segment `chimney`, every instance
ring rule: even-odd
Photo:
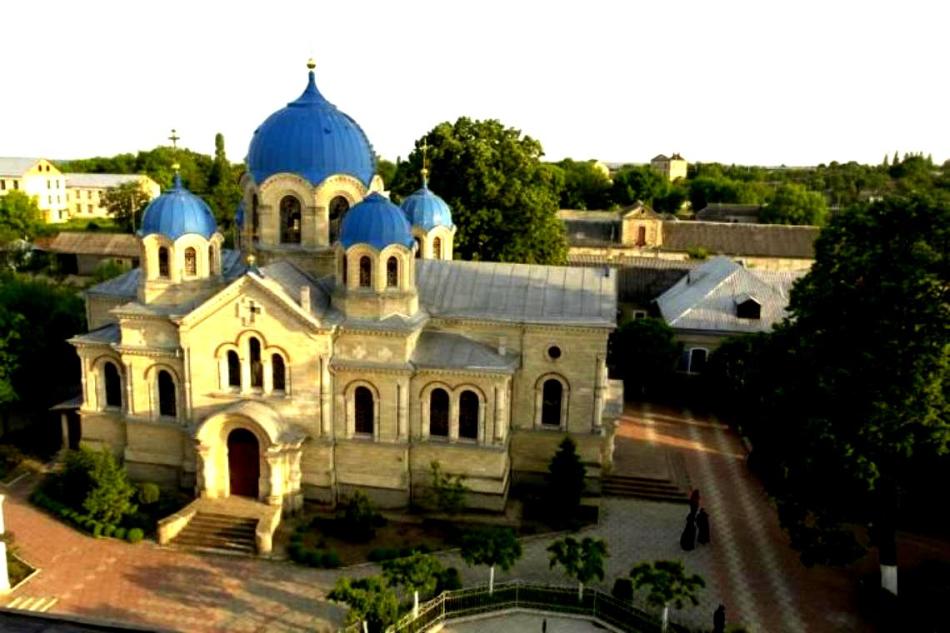
[[[498,345],[497,350],[499,355],[503,356],[506,354],[506,350],[507,336],[500,336],[498,341]]]
[[[303,285],[300,289],[300,304],[303,310],[305,310],[308,314],[312,312],[311,305],[311,289],[309,285]]]

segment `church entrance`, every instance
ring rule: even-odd
[[[245,429],[235,429],[229,434],[227,439],[230,486],[230,494],[257,499],[259,495],[260,455],[258,440],[253,433]]]

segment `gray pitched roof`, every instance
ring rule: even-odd
[[[81,187],[92,188],[110,188],[128,182],[136,182],[148,177],[140,174],[111,174],[89,173],[64,173],[67,188]]]
[[[616,272],[608,269],[547,266],[505,263],[428,260],[417,260],[417,283],[422,304],[433,317],[452,317],[523,323],[614,327],[616,322]]]
[[[123,274],[96,285],[92,286],[85,291],[87,294],[108,296],[120,298],[134,299],[137,295],[137,290],[141,273],[141,268],[135,268]],[[226,281],[231,281],[244,273],[246,267],[241,260],[240,252],[228,249],[223,249],[221,254],[223,275]]]
[[[0,176],[9,176],[20,177],[42,158],[20,157],[0,157]]]
[[[36,246],[41,250],[59,253],[74,254],[128,257],[140,257],[140,242],[136,235],[119,233],[83,232],[62,232],[49,240],[37,240]]]
[[[93,344],[105,344],[118,343],[120,339],[119,325],[112,323],[83,334],[72,337],[71,341],[78,343]]]
[[[683,251],[696,247],[703,247],[711,254],[739,256],[759,256],[814,259],[814,242],[819,232],[819,227],[763,224],[725,223],[694,221],[668,221],[663,223],[663,239],[662,250]]]
[[[757,204],[708,203],[705,207],[696,213],[696,219],[702,221],[720,222],[724,221],[728,222],[730,217],[743,217],[745,222],[757,223],[762,206]]]
[[[497,350],[486,345],[456,334],[431,331],[421,333],[410,361],[418,368],[463,369],[467,370],[512,372],[517,366],[519,358],[514,354],[499,354]]]
[[[330,298],[324,287],[289,261],[281,260],[268,265],[261,269],[265,283],[273,282],[277,284],[283,292],[296,302],[300,300],[301,288],[310,287],[310,294],[311,308],[314,314],[318,316],[323,315],[330,308]]]
[[[670,326],[676,329],[736,333],[767,332],[784,317],[793,283],[806,273],[804,271],[782,272],[748,269],[725,257],[716,257],[691,271],[672,287],[657,298],[656,302],[662,316]],[[761,315],[759,319],[738,318],[735,305],[752,297],[761,305]]]

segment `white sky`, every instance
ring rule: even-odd
[[[896,150],[929,152],[940,162],[950,157],[950,54],[947,35],[950,5],[940,0],[846,1],[842,0],[668,1],[397,1],[335,0],[232,2],[187,1],[133,2],[23,0],[4,4],[0,17],[0,57],[5,61],[0,102],[0,155],[66,158],[132,152],[165,143],[171,127],[177,128],[185,146],[211,154],[215,132],[224,132],[231,161],[244,158],[252,132],[268,115],[299,95],[306,83],[306,58],[316,57],[318,86],[326,97],[359,122],[382,157],[407,156],[415,139],[439,122],[459,117],[496,118],[542,141],[549,160],[565,158],[644,162],[657,153],[681,152],[690,161],[800,165],[849,160],[876,163]]]

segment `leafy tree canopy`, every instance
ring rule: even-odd
[[[665,385],[669,384],[682,349],[682,344],[676,341],[671,327],[663,319],[653,318],[644,318],[631,321],[624,324],[611,336],[608,359],[612,374],[624,379],[624,394],[631,399],[648,398],[659,395]]]
[[[443,198],[452,208],[454,222],[458,228],[455,238],[455,251],[461,259],[551,264],[560,264],[566,260],[567,246],[564,228],[557,215],[562,174],[554,168],[541,162],[542,148],[539,142],[495,120],[476,121],[463,116],[454,123],[445,122],[438,125],[417,142],[407,161],[400,163],[391,187],[396,200],[406,196],[419,187],[423,139],[427,142],[431,189]]]
[[[569,159],[564,159],[555,165],[563,171],[564,185],[560,195],[560,208],[575,209],[607,209],[612,205],[611,192],[612,183],[608,175],[598,168],[595,161],[576,161]]]
[[[121,231],[130,233],[135,231],[141,225],[142,215],[150,200],[149,196],[138,181],[129,181],[115,186],[105,191],[102,200],[102,205],[113,218]]]
[[[9,191],[0,198],[0,249],[17,240],[29,241],[42,232],[43,228],[43,221],[41,213],[34,199],[21,191]]]
[[[772,199],[759,213],[759,222],[773,224],[810,225],[819,226],[824,225],[828,214],[828,209],[824,196],[817,192],[807,190],[803,185],[791,183],[779,186],[776,190]]]
[[[648,588],[647,602],[654,607],[665,607],[670,604],[681,610],[688,602],[694,605],[700,604],[696,594],[705,586],[705,582],[698,574],[688,575],[683,564],[678,561],[660,561],[652,563],[643,563],[636,566],[631,570],[630,575],[636,589]]]
[[[580,585],[580,594],[582,597],[583,587],[595,579],[604,580],[604,559],[608,556],[606,540],[586,537],[582,540],[578,541],[572,537],[565,537],[554,542],[546,549],[550,554],[550,569],[558,565],[563,567],[567,576],[578,581]]]
[[[577,452],[576,442],[569,436],[565,436],[551,460],[548,467],[548,481],[549,503],[559,516],[570,518],[576,515],[580,504],[585,485],[586,470]]]
[[[502,570],[508,570],[520,557],[522,553],[521,544],[512,529],[504,527],[489,527],[467,531],[463,536],[461,546],[461,556],[468,565],[500,566]]]
[[[345,577],[339,578],[328,596],[329,599],[347,604],[350,608],[347,618],[348,622],[365,622],[370,633],[382,633],[398,619],[399,603],[396,595],[383,578],[371,576],[355,580]]]

